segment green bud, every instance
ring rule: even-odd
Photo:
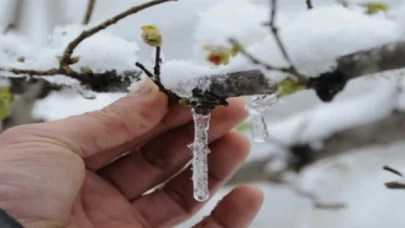
[[[17,61],[20,62],[25,62],[25,57],[21,56],[17,58]]]
[[[301,82],[298,82],[294,80],[290,79],[286,79],[281,81],[277,84],[278,86],[278,88],[277,93],[278,97],[282,97],[287,96],[299,91],[304,90],[306,89],[306,85]]]
[[[89,74],[93,74],[93,72],[91,68],[86,66],[82,66],[81,68],[80,66],[80,70],[82,73]]]
[[[367,9],[366,13],[370,15],[376,14],[377,13],[381,11],[382,12],[384,12],[388,10],[389,8],[385,3],[379,2],[374,2],[370,3],[363,3],[361,6],[365,7]]]
[[[70,61],[70,64],[75,64],[79,62],[80,61],[80,57],[78,56],[74,56],[76,57],[72,57]]]
[[[11,115],[11,106],[14,102],[14,95],[9,87],[0,87],[0,120],[2,120]]]
[[[182,98],[177,102],[182,105],[189,106],[190,105],[190,101],[188,99]]]

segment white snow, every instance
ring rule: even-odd
[[[359,97],[354,97],[350,100],[331,102],[333,103],[322,104],[310,111],[298,114],[286,120],[269,126],[270,133],[273,137],[286,144],[301,143],[307,143],[316,142],[325,138],[336,132],[374,122],[390,115],[397,105],[397,99],[398,95],[396,85],[397,84],[380,79],[379,84],[372,92]]]
[[[68,26],[55,28],[55,31],[50,35],[48,43],[46,47],[42,48],[31,46],[18,37],[12,35],[0,36],[1,41],[0,50],[4,50],[0,56],[2,62],[1,67],[6,68],[11,67],[23,69],[46,70],[59,67],[58,57],[61,57],[65,48],[69,42],[79,35],[86,27],[78,25],[72,25]],[[81,58],[78,63],[71,65],[72,70],[80,71],[80,67],[85,66],[90,68],[95,72],[103,72],[107,70],[116,69],[118,72],[126,70],[132,70],[135,68],[134,63],[139,60],[137,54],[138,48],[138,44],[134,42],[129,42],[124,40],[105,31],[101,31],[95,35],[83,41],[75,50],[72,56]],[[61,75],[57,77],[45,77],[53,82],[63,84],[70,84],[75,82]],[[19,62],[15,59],[21,56],[25,58],[25,62]],[[15,50],[13,52],[7,50]]]
[[[203,48],[206,45],[215,45],[227,47],[231,47],[229,40],[231,38],[237,38],[240,43],[244,46],[248,46],[261,41],[269,32],[269,28],[263,25],[264,23],[269,21],[269,8],[252,4],[250,0],[223,0],[225,1],[220,1],[199,14],[199,20],[197,24],[193,35],[195,41],[193,47],[194,54],[196,59],[203,61],[207,53]],[[287,20],[281,13],[277,18],[277,24],[281,25]]]

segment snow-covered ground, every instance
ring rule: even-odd
[[[226,38],[233,37],[238,39],[260,58],[277,65],[286,64],[267,29],[259,25],[268,19],[268,0],[180,0],[175,3],[168,3],[132,16],[108,29],[106,34],[100,34],[93,44],[107,44],[114,39],[114,44],[93,49],[90,44],[78,50],[83,62],[95,68],[110,67],[102,65],[103,61],[111,59],[115,65],[125,69],[136,59],[150,60],[150,51],[140,41],[140,26],[144,24],[157,24],[164,35],[166,64],[162,69],[167,84],[183,79],[208,73],[230,71],[251,66],[245,58],[237,57],[227,66],[219,69],[210,66],[204,60],[203,45],[210,44],[226,45]],[[381,167],[386,164],[405,170],[404,142],[377,147],[357,149],[346,155],[324,161],[304,171],[305,186],[315,192],[326,201],[347,203],[348,208],[338,211],[319,210],[313,208],[309,200],[301,198],[288,188],[263,182],[253,182],[265,192],[265,205],[251,227],[256,228],[281,227],[290,228],[358,228],[403,227],[405,223],[404,211],[405,192],[386,190],[383,183],[392,180],[393,176],[382,171]],[[346,9],[336,4],[336,0],[313,0],[315,8],[312,12],[306,11],[305,0],[280,0],[280,12],[276,22],[282,29],[280,33],[293,60],[300,70],[314,75],[333,66],[335,57],[344,54],[401,39],[405,31],[405,2],[401,0],[384,1],[391,6],[390,17],[381,14],[370,17],[363,14],[360,9]],[[351,81],[343,92],[330,104],[322,104],[312,91],[304,91],[285,98],[270,109],[267,118],[271,134],[285,142],[297,141],[312,142],[328,136],[336,131],[381,119],[389,115],[395,107],[404,110],[403,94],[396,95],[395,83],[386,79],[377,79],[367,77]],[[122,94],[98,94],[96,100],[86,100],[71,91],[54,93],[44,100],[37,102],[34,112],[35,116],[53,120],[101,108],[119,98]],[[31,9],[25,19],[31,22],[29,27],[25,22],[24,33],[32,37],[34,45],[19,46],[18,52],[28,55],[32,54],[32,65],[44,62],[44,58],[53,58],[67,40],[53,35],[54,39],[44,52],[37,54],[37,46],[46,45],[46,27],[35,31],[31,27],[39,27],[47,15],[39,17],[46,0],[37,0],[29,2]],[[94,16],[93,24],[119,12],[131,5],[145,0],[130,1],[126,0],[115,1],[99,0]],[[86,0],[60,0],[64,4],[58,20],[73,23],[80,22]],[[179,227],[189,227],[212,209],[218,200],[229,191],[229,186],[219,192],[196,217]],[[270,146],[252,141],[252,151],[248,161],[271,154]],[[298,138],[292,134],[301,122],[309,119],[310,123]],[[269,72],[268,76],[276,80],[285,76],[275,72]],[[13,0],[0,0],[0,10],[5,4]],[[4,15],[0,20],[0,26],[7,23]],[[69,108],[66,103],[74,104],[75,109]],[[78,27],[72,27],[69,31],[77,32]],[[356,3],[366,2],[358,0],[347,2]],[[0,50],[6,46],[0,43]],[[12,42],[8,38],[0,38]]]

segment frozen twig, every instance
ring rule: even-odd
[[[88,0],[87,8],[86,9],[85,16],[84,16],[82,24],[85,25],[89,24],[90,21],[95,7],[96,1],[97,0]]]

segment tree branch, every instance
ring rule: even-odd
[[[341,72],[347,76],[350,79],[369,74],[398,69],[405,67],[405,41],[400,41],[402,42],[391,43],[367,50],[361,51],[338,58],[338,66],[336,70]]]

